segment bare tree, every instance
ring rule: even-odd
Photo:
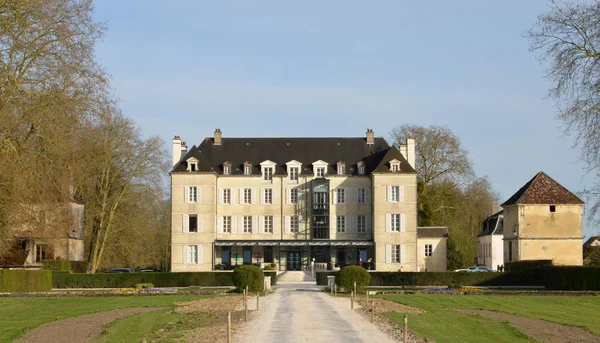
[[[581,147],[581,157],[587,166],[589,172],[594,173],[600,180],[600,1],[587,2],[579,1],[560,1],[552,0],[546,13],[541,14],[531,30],[527,34],[531,44],[530,50],[538,53],[541,61],[549,63],[546,76],[555,84],[548,94],[556,101],[558,117],[564,124],[565,133],[575,137],[577,146]],[[590,200],[595,201],[590,212],[591,219],[597,214],[600,207],[600,193],[591,190],[584,192]]]
[[[449,128],[441,126],[433,125],[428,127],[413,125],[401,125],[392,130],[391,135],[395,145],[399,146],[406,138],[411,137],[415,138],[416,150],[416,158],[415,163],[419,179],[423,181],[427,187],[431,182],[444,178],[448,178],[456,181],[468,179],[474,175],[467,151],[463,148],[459,138]]]

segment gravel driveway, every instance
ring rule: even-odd
[[[260,311],[253,313],[251,321],[235,334],[234,342],[326,342],[330,343],[339,342],[376,342],[380,343],[393,342],[388,336],[357,313],[350,309],[350,299],[333,299],[312,282],[278,282],[276,292],[268,297],[261,298]]]

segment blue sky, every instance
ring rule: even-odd
[[[169,144],[174,135],[180,135],[191,147],[220,127],[224,137],[296,136],[363,136],[367,128],[372,128],[378,136],[388,137],[393,127],[403,124],[445,125],[459,135],[473,162],[478,176],[487,175],[504,201],[540,170],[544,171],[571,190],[580,191],[591,182],[578,161],[579,151],[572,149],[572,139],[563,136],[551,101],[545,97],[551,84],[544,77],[544,67],[528,49],[530,45],[524,35],[547,6],[546,0],[459,1],[257,1],[169,1],[139,1],[96,1],[96,19],[107,22],[108,31],[96,50],[99,61],[113,77],[113,86],[125,114],[135,119],[147,135],[158,134]],[[586,225],[585,235],[597,233],[598,229]]]

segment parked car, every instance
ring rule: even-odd
[[[469,273],[470,272],[494,272],[494,270],[488,267],[484,266],[472,266],[468,268]]]
[[[103,272],[105,273],[135,273],[135,271],[131,268],[112,268],[110,269]]]
[[[140,273],[147,272],[159,272],[159,270],[151,269],[140,269],[139,271]]]
[[[468,272],[471,270],[467,269],[456,269],[458,270],[454,270],[454,272]]]

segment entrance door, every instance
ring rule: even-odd
[[[301,270],[301,256],[300,252],[288,252],[287,257],[287,270]]]

